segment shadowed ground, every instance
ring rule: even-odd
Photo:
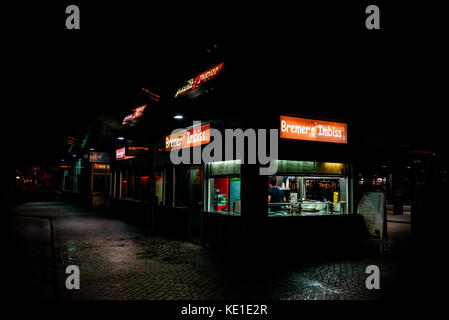
[[[77,300],[82,299],[116,300],[143,299],[268,299],[333,300],[337,299],[352,300],[370,300],[386,298],[398,294],[403,280],[404,261],[398,258],[404,249],[403,239],[407,239],[406,224],[389,225],[394,240],[390,253],[380,257],[372,243],[366,243],[356,252],[312,257],[301,257],[301,252],[292,252],[287,256],[260,255],[256,256],[219,252],[190,243],[154,236],[144,229],[107,216],[103,213],[89,211],[61,202],[27,202],[14,208],[10,219],[11,255],[14,259],[14,268],[19,280],[12,282],[16,298]],[[365,286],[365,268],[372,263],[381,268],[381,290],[367,290]],[[78,265],[81,273],[81,289],[68,291],[65,287],[65,268],[69,265]],[[52,258],[51,245],[51,220],[53,224],[55,250]]]

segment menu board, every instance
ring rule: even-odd
[[[365,192],[362,197],[358,206],[358,213],[363,216],[365,223],[370,234],[380,236],[381,240],[383,238],[384,234],[385,225],[383,224],[386,222],[385,217],[385,197],[384,193],[380,192]]]

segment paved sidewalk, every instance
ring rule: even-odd
[[[185,299],[275,299],[333,300],[338,299],[351,300],[366,299],[370,300],[382,298],[393,285],[395,277],[400,271],[395,261],[390,259],[376,256],[364,256],[342,259],[323,260],[299,264],[282,262],[267,264],[266,256],[249,263],[231,254],[225,255],[201,246],[165,238],[151,236],[146,230],[103,215],[85,211],[66,204],[53,202],[26,204],[16,209],[16,214],[31,215],[38,217],[52,217],[54,224],[58,275],[60,296],[63,300],[94,299],[98,300]],[[381,290],[368,291],[365,287],[365,268],[372,263],[381,267]],[[81,273],[81,290],[65,290],[65,268],[69,265],[78,265]]]
[[[410,215],[388,215],[387,218],[387,234],[389,245],[393,248],[397,250],[402,250],[410,248],[411,236],[411,230]]]
[[[3,250],[3,255],[7,257],[6,264],[2,260],[2,267],[6,267],[6,276],[2,282],[3,288],[8,294],[7,299],[32,300],[36,299],[43,300],[51,300],[55,298],[55,273],[54,262],[52,258],[51,228],[49,220],[30,217],[15,216],[8,219],[8,231],[6,242],[6,254]]]
[[[411,222],[411,215],[409,214],[404,214],[402,215],[387,215],[387,221],[389,222],[406,223],[410,224]]]

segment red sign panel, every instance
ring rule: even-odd
[[[200,85],[211,80],[217,76],[221,71],[224,65],[224,62],[215,67],[202,73],[196,77],[192,89],[195,89]]]
[[[116,152],[116,160],[124,160],[126,155],[126,149],[124,146],[123,148],[117,149]]]
[[[124,119],[122,125],[124,125],[128,122],[142,116],[147,106],[148,105],[143,105],[133,110],[134,112],[126,117]]]
[[[313,141],[347,144],[347,124],[345,123],[315,120],[284,116],[280,116],[280,138]]]
[[[128,159],[135,158],[135,156],[127,156],[126,149],[127,151],[126,147],[122,147],[124,148],[117,149],[116,152],[116,160],[124,160]]]
[[[191,129],[181,131],[175,134],[170,135],[165,137],[165,150],[169,151],[173,149],[179,149],[192,147],[210,143],[210,127],[209,123],[204,125],[195,127]]]

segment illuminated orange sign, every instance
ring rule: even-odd
[[[224,65],[224,62],[209,70],[204,72],[196,77],[193,85],[193,89],[195,89],[200,85],[211,80],[217,76],[221,71]]]
[[[93,163],[93,169],[102,170],[110,170],[110,165],[108,164],[99,164],[95,163],[94,165]]]
[[[122,125],[124,125],[128,123],[129,121],[133,120],[142,116],[147,106],[148,105],[143,105],[133,110],[134,112],[126,117],[124,119]]]
[[[124,146],[123,148],[117,149],[116,152],[116,160],[124,160],[128,159],[135,158],[135,156],[127,156],[126,153],[126,149]]]
[[[347,124],[343,123],[324,121],[284,116],[280,116],[280,138],[313,141],[347,144]]]
[[[195,127],[191,129],[181,131],[175,134],[170,135],[165,137],[165,151],[169,151],[173,149],[179,149],[192,147],[210,143],[210,127],[209,123],[204,125]]]
[[[204,83],[210,81],[216,77],[222,70],[224,65],[224,62],[198,75],[194,78],[188,80],[186,85],[178,90],[175,96],[176,99],[179,96],[187,94],[196,89]]]
[[[160,96],[152,92],[145,88],[142,88],[142,91],[146,92],[148,94],[148,98],[149,98],[157,102],[159,102],[160,98]]]
[[[193,79],[188,80],[186,85],[177,91],[175,98],[179,97],[178,96],[186,94],[193,90],[195,81],[195,79],[191,78]]]

